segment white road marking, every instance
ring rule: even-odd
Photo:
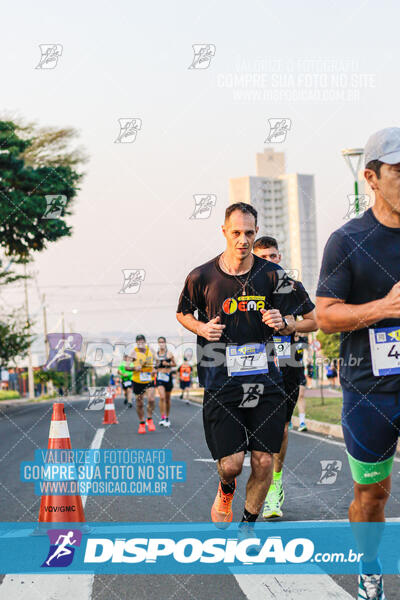
[[[236,574],[235,577],[238,583],[248,600],[321,600],[321,598],[328,598],[332,600],[349,600],[353,598],[330,577],[327,574],[321,575],[240,575]]]
[[[94,574],[70,575],[59,575],[43,574],[28,575],[8,574],[4,578],[0,588],[0,600],[71,600],[71,598],[82,600],[90,600],[92,595],[92,591],[94,579]],[[106,429],[102,428],[97,430],[89,449],[99,449]],[[85,507],[87,496],[82,496],[82,502]]]
[[[96,430],[96,432],[92,442],[90,446],[90,449],[94,450],[95,449],[99,449],[101,446],[102,440],[105,432],[105,428],[101,428]],[[86,503],[88,495],[86,495],[81,497],[83,506],[84,508]]]
[[[94,575],[20,575],[16,574],[14,575],[6,575],[0,587],[0,600],[71,600],[72,598],[82,600],[91,600]]]

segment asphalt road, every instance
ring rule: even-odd
[[[218,476],[204,439],[200,405],[186,404],[174,397],[171,417],[172,427],[168,430],[157,427],[157,432],[140,436],[137,433],[138,422],[135,410],[126,408],[119,398],[116,402],[119,425],[106,426],[101,448],[171,448],[174,460],[185,460],[188,468],[186,483],[175,484],[171,497],[97,497],[89,496],[85,508],[86,521],[129,521],[134,522],[165,521],[210,521],[210,510],[218,484]],[[291,432],[284,475],[285,501],[283,508],[285,520],[325,520],[346,519],[348,506],[352,496],[352,483],[344,447],[341,443],[311,434]],[[21,483],[19,475],[19,467],[22,460],[32,460],[35,449],[46,447],[52,408],[50,403],[0,406],[0,520],[5,521],[37,521],[40,499],[34,495],[33,484]],[[177,599],[206,600],[213,598],[220,600],[243,600],[249,598],[235,577],[230,575],[152,575],[120,575],[94,576],[91,599],[173,600]],[[84,411],[87,401],[64,402],[73,448],[88,448],[101,425],[102,412]],[[400,481],[400,463],[396,462],[394,469],[393,489],[386,513],[388,517],[399,517]],[[343,464],[334,484],[328,485],[319,484],[322,472],[320,463],[324,460],[338,460]],[[234,504],[234,520],[240,520],[243,508],[245,488],[249,467],[245,466],[239,479]],[[385,581],[387,598],[400,600],[399,576],[386,576]],[[340,576],[333,579],[354,597],[356,576]],[[279,598],[298,598],[287,590],[279,594]],[[42,600],[58,600],[56,595],[42,596]],[[26,598],[30,598],[28,577],[26,583]]]

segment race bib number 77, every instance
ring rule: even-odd
[[[266,352],[265,344],[258,343],[246,344],[240,346],[232,345],[226,347],[226,361],[228,373],[229,376],[238,376],[252,374],[256,374],[256,375],[268,372],[268,362]]]
[[[391,327],[375,329],[369,329],[369,334],[373,375],[378,376],[400,374],[400,327]]]

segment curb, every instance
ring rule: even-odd
[[[342,428],[342,426],[337,424],[332,424],[324,422],[321,422],[306,418],[307,430],[313,432],[321,434],[326,436],[340,439],[344,439]],[[293,416],[292,418],[292,422],[294,426],[298,427],[300,423],[299,417]]]
[[[2,400],[0,402],[0,407],[13,406],[19,405],[24,406],[28,405],[39,404],[49,402],[58,402],[75,401],[85,399],[83,396],[74,395],[74,396],[65,397],[57,396],[53,398],[41,399],[34,399],[30,400],[25,398],[12,399]]]
[[[203,396],[194,396],[194,397],[189,395],[189,401],[195,403],[199,405],[202,405],[203,403]]]

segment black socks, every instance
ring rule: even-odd
[[[226,494],[233,494],[235,490],[235,481],[229,484],[221,482],[222,491]]]
[[[243,522],[247,522],[251,523],[256,521],[258,517],[258,514],[253,514],[246,510],[248,509],[244,508],[242,519],[241,521]]]

